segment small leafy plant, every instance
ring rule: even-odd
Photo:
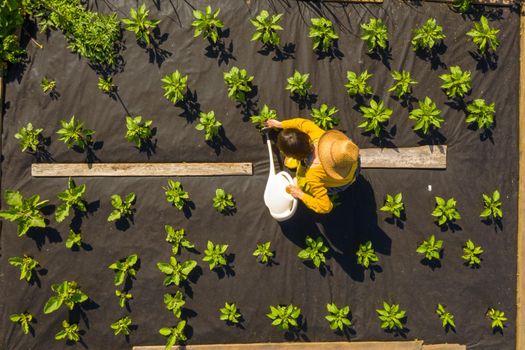
[[[74,323],[70,324],[67,320],[63,320],[62,325],[63,329],[56,334],[55,337],[56,340],[66,339],[69,341],[76,342],[80,340],[79,328],[78,324]]]
[[[113,94],[116,90],[116,87],[113,83],[112,78],[113,77],[110,76],[106,77],[99,77],[99,79],[97,85],[98,89],[105,93],[109,95]]]
[[[132,116],[126,116],[126,123],[127,131],[125,137],[127,141],[135,143],[138,148],[142,147],[144,142],[148,141],[152,136],[152,132],[151,128],[152,120],[149,120],[142,122],[142,116],[130,117]]]
[[[60,135],[59,140],[63,141],[67,146],[69,148],[75,146],[79,148],[84,152],[85,148],[92,144],[93,140],[94,130],[84,128],[84,123],[79,121],[75,120],[75,116],[72,116],[69,122],[62,120],[60,121],[61,127],[56,133]]]
[[[386,26],[381,19],[371,18],[368,23],[364,23],[360,25],[362,30],[361,33],[361,39],[367,44],[369,52],[371,52],[378,48],[386,49],[388,45],[388,30]]]
[[[461,215],[456,208],[457,201],[452,197],[446,201],[442,197],[436,196],[435,198],[436,202],[436,206],[432,213],[432,216],[436,217],[438,221],[438,225],[443,225],[449,222],[453,222],[453,221],[461,219]]]
[[[181,263],[179,263],[175,257],[171,256],[169,263],[164,263],[158,262],[157,265],[158,269],[166,275],[163,283],[166,286],[173,284],[180,286],[181,282],[186,281],[189,275],[197,265],[196,261],[191,259]]]
[[[466,123],[475,123],[478,129],[484,128],[488,129],[492,127],[494,123],[495,103],[487,104],[484,99],[476,99],[466,106],[467,113]]]
[[[399,304],[389,304],[384,301],[383,304],[383,309],[377,309],[376,311],[381,322],[381,328],[389,331],[395,330],[400,331],[404,329],[404,320],[406,317],[406,311],[400,309]]]
[[[155,28],[160,22],[160,20],[152,19],[153,20],[148,19],[149,14],[149,10],[146,9],[146,5],[143,4],[136,10],[133,8],[130,9],[130,18],[121,19],[126,26],[126,30],[134,32],[137,40],[144,43],[148,45],[150,44],[150,33],[151,29]]]
[[[467,13],[471,6],[472,2],[472,0],[453,0],[452,4],[452,8],[458,12],[462,14],[463,14]]]
[[[40,195],[34,195],[26,199],[24,199],[21,193],[17,191],[6,190],[4,197],[5,202],[9,207],[9,209],[0,211],[0,217],[10,221],[17,223],[17,233],[19,237],[25,235],[31,227],[38,227],[42,228],[46,227],[45,219],[40,211],[40,209],[46,206],[49,201],[47,200],[40,201]]]
[[[312,24],[309,28],[309,36],[313,41],[313,49],[322,52],[329,52],[333,45],[334,41],[340,37],[334,31],[332,22],[330,20],[320,17],[322,18],[311,18],[311,24]]]
[[[11,314],[9,317],[10,321],[11,321],[20,325],[24,334],[28,334],[31,328],[32,328],[30,324],[34,318],[33,315],[27,312],[22,312],[24,313],[16,314]]]
[[[421,50],[429,50],[433,49],[436,44],[441,40],[445,39],[446,37],[441,26],[439,26],[434,18],[429,18],[422,27],[413,30],[413,36],[411,40],[411,44],[414,51]]]
[[[130,192],[129,194],[125,196],[124,201],[121,196],[116,194],[111,196],[111,203],[114,208],[108,217],[108,221],[110,222],[125,218],[132,217],[134,210],[132,207],[133,203],[135,202],[136,196],[134,192]]]
[[[44,313],[47,314],[51,313],[57,310],[64,304],[68,307],[69,310],[73,310],[75,304],[80,304],[87,300],[88,300],[88,296],[80,290],[78,284],[74,281],[64,281],[59,284],[52,284],[51,288],[56,294],[55,296],[51,296],[46,303],[44,307]]]
[[[505,322],[508,320],[504,312],[497,309],[492,308],[492,307],[487,310],[486,316],[491,320],[491,328],[494,330],[498,329],[502,330],[505,326]]]
[[[219,34],[218,29],[223,27],[224,23],[219,19],[217,18],[220,12],[219,8],[212,12],[211,6],[207,6],[204,13],[198,10],[193,10],[193,16],[195,19],[192,23],[193,28],[195,26],[194,37],[197,37],[201,35],[205,38],[209,39],[211,42],[216,43],[219,38]]]
[[[424,241],[416,250],[417,253],[424,254],[426,259],[429,261],[435,260],[439,261],[441,257],[440,258],[440,253],[442,249],[443,244],[443,240],[436,240],[434,235],[431,235],[429,239]]]
[[[460,258],[464,259],[466,264],[471,267],[475,266],[479,266],[481,262],[479,255],[481,255],[484,251],[481,246],[475,246],[475,245],[472,240],[469,239],[465,244],[463,247],[464,255]]]
[[[500,194],[498,190],[495,190],[491,196],[483,193],[482,195],[484,204],[484,209],[480,215],[481,218],[488,218],[493,217],[491,218],[495,220],[503,218],[503,214],[501,208]]]
[[[303,260],[312,260],[315,267],[319,268],[322,262],[324,264],[326,261],[325,253],[329,252],[329,248],[325,244],[321,236],[314,240],[313,238],[308,235],[305,240],[305,245],[306,243],[307,248],[302,250],[298,252],[298,257]]]
[[[301,313],[301,309],[291,304],[287,305],[278,305],[274,306],[270,305],[270,313],[265,315],[272,320],[272,325],[277,326],[281,330],[288,330],[292,327],[299,327],[298,320]]]
[[[135,278],[136,274],[136,269],[134,268],[138,260],[138,254],[132,254],[127,257],[109,265],[109,269],[115,270],[115,275],[114,282],[115,286],[119,286],[124,282],[127,277]]]
[[[387,193],[384,206],[380,208],[380,211],[388,212],[392,214],[395,218],[399,219],[401,218],[401,214],[404,210],[404,206],[402,194],[401,192],[393,196]]]
[[[334,107],[329,108],[327,104],[322,104],[319,109],[315,108],[312,108],[312,112],[311,116],[315,124],[325,130],[331,129],[339,123],[339,119],[333,115],[338,112],[338,108]]]
[[[473,27],[470,31],[465,34],[470,37],[471,37],[472,41],[478,48],[481,54],[485,54],[486,51],[489,47],[495,52],[500,43],[497,36],[500,30],[499,29],[491,28],[486,17],[482,15],[479,22],[474,22]]]
[[[280,38],[277,32],[284,29],[278,24],[282,18],[283,14],[277,14],[270,16],[267,10],[262,10],[254,19],[250,19],[250,21],[256,30],[251,39],[252,42],[258,40],[265,45],[272,46],[278,46],[280,42]]]
[[[164,303],[167,310],[172,311],[175,317],[180,318],[182,312],[182,308],[185,304],[185,298],[181,291],[177,291],[175,295],[169,294],[164,294]]]
[[[215,117],[214,111],[207,112],[209,113],[200,112],[199,116],[200,116],[199,122],[196,126],[195,129],[200,131],[204,129],[205,135],[205,140],[210,141],[219,136],[219,130],[222,125]]]
[[[364,97],[365,96],[373,94],[373,90],[371,86],[367,84],[368,79],[372,77],[374,74],[369,74],[367,70],[365,70],[358,75],[354,72],[350,71],[347,71],[347,78],[348,82],[344,85],[347,89],[347,91],[350,96],[354,96],[359,95]]]
[[[40,84],[42,91],[45,93],[53,92],[56,88],[56,81],[48,78],[45,76],[44,76]]]
[[[76,247],[80,248],[81,247],[83,242],[82,241],[81,233],[75,233],[73,229],[69,229],[69,234],[65,244],[68,249],[73,249],[71,248]]]
[[[439,316],[442,323],[442,327],[446,329],[451,328],[455,328],[456,326],[454,320],[454,315],[451,313],[445,310],[445,306],[442,306],[444,305],[438,303],[437,306],[436,312],[438,316]]]
[[[228,97],[235,101],[243,103],[246,101],[246,93],[251,92],[252,88],[249,83],[254,79],[254,76],[250,76],[245,69],[240,69],[234,66],[229,72],[223,72],[224,80],[228,87]]]
[[[182,210],[189,200],[189,196],[188,192],[183,190],[182,184],[178,181],[174,181],[168,178],[168,187],[162,187],[165,191],[166,199],[168,203],[170,203],[179,210]]]
[[[167,234],[166,241],[172,245],[172,254],[177,255],[182,248],[191,249],[195,247],[193,243],[186,239],[185,234],[185,230],[181,229],[175,230],[171,225],[165,225],[165,230]]]
[[[28,123],[26,126],[21,128],[14,136],[18,141],[22,152],[24,152],[29,149],[31,152],[36,153],[38,149],[41,145],[43,140],[42,133],[45,129],[41,128],[34,129],[32,123]]]
[[[24,257],[12,257],[8,259],[9,264],[16,267],[20,268],[20,280],[25,280],[28,282],[30,281],[33,275],[33,271],[39,266],[39,262],[35,259],[25,254]]]
[[[124,290],[124,291],[115,290],[115,294],[119,299],[119,306],[123,309],[128,301],[134,298],[133,297],[132,294],[127,291]]]
[[[259,113],[259,115],[254,115],[250,117],[251,122],[256,125],[257,128],[262,128],[265,126],[265,122],[269,120],[277,119],[277,114],[275,110],[271,109],[265,104]]]
[[[162,335],[168,337],[167,340],[165,350],[169,350],[178,342],[182,342],[188,340],[184,333],[184,331],[186,324],[186,320],[180,320],[176,326],[171,328],[165,327],[160,329],[159,332]]]
[[[176,71],[163,77],[161,80],[165,84],[161,87],[164,89],[164,95],[168,100],[174,104],[180,101],[184,100],[185,95],[184,95],[187,88],[187,81],[188,77],[187,75],[183,76],[177,69]]]
[[[295,70],[293,75],[287,79],[288,84],[285,89],[290,91],[291,94],[296,96],[303,97],[307,96],[312,86],[310,82],[308,81],[309,77],[309,73],[301,74],[299,71]]]
[[[257,249],[251,254],[259,258],[261,263],[266,264],[268,264],[271,260],[273,258],[274,254],[270,249],[271,242],[269,241],[261,244],[257,244]]]
[[[114,336],[121,334],[125,335],[129,335],[130,331],[129,326],[131,326],[132,322],[131,318],[129,316],[125,316],[120,318],[110,326],[114,331]]]
[[[437,108],[435,103],[427,96],[424,100],[418,102],[420,108],[414,109],[409,113],[409,119],[414,120],[416,124],[412,127],[414,131],[421,131],[424,135],[428,134],[432,127],[439,130],[444,119],[440,117],[441,111]]]
[[[359,247],[358,251],[356,253],[357,259],[357,263],[362,266],[366,269],[368,269],[371,263],[374,263],[379,261],[379,259],[375,253],[373,246],[371,241],[368,241],[364,244],[360,244]]]
[[[357,126],[361,128],[364,128],[365,132],[373,132],[376,137],[380,137],[381,133],[383,129],[383,123],[387,123],[391,116],[393,111],[385,106],[384,105],[383,101],[379,101],[379,103],[372,99],[369,107],[361,106],[360,109],[363,114],[364,121]]]
[[[220,320],[221,320],[234,324],[238,324],[240,321],[242,316],[240,312],[239,313],[235,303],[230,303],[226,302],[224,307],[220,309]]]
[[[205,256],[203,257],[203,261],[208,262],[210,270],[212,270],[217,267],[227,266],[228,264],[225,255],[228,245],[226,244],[215,244],[211,241],[208,240],[207,247],[204,251]]]
[[[71,176],[68,181],[68,187],[65,191],[58,193],[57,197],[64,202],[57,207],[55,214],[56,221],[60,223],[66,219],[69,216],[71,208],[74,208],[80,212],[83,213],[87,212],[86,204],[83,198],[86,190],[86,185],[84,184],[77,186]]]
[[[213,199],[213,207],[220,213],[228,213],[232,212],[236,208],[234,200],[232,194],[226,192],[221,188],[217,188],[215,192],[215,195]]]
[[[329,313],[325,318],[329,323],[330,329],[336,331],[336,330],[343,331],[345,327],[351,327],[351,322],[348,317],[350,310],[349,306],[345,306],[339,309],[334,303],[326,304],[327,310]]]
[[[394,83],[391,88],[389,88],[388,92],[394,92],[397,98],[411,94],[412,90],[411,85],[416,85],[418,81],[412,80],[410,72],[404,70],[402,71],[392,71],[392,78],[394,79]]]
[[[472,83],[471,78],[471,71],[465,71],[463,72],[459,66],[450,66],[450,74],[446,74],[440,75],[440,79],[444,82],[441,87],[445,92],[447,96],[453,98],[457,97],[462,98],[471,90]]]

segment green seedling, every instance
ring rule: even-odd
[[[495,103],[487,104],[484,99],[476,99],[466,106],[467,113],[466,123],[475,123],[478,129],[484,128],[488,129],[492,127],[494,123]]]
[[[213,199],[213,207],[220,213],[225,213],[232,212],[236,207],[233,197],[233,195],[224,191],[224,189],[218,188],[217,188],[215,192],[215,195]]]
[[[361,33],[361,39],[367,44],[369,52],[371,52],[378,48],[378,47],[384,50],[388,47],[388,30],[386,26],[381,19],[371,18],[368,23],[364,23],[360,25],[362,30]]]
[[[246,102],[246,93],[251,92],[252,88],[249,83],[254,79],[254,76],[250,76],[245,69],[240,69],[234,66],[229,72],[223,72],[224,80],[228,87],[228,97],[233,100],[242,103]]]
[[[414,131],[421,131],[424,135],[428,135],[431,128],[439,129],[444,119],[440,117],[441,111],[437,108],[435,103],[427,96],[424,100],[418,102],[420,108],[414,109],[409,113],[409,119],[414,120],[416,124],[412,127]]]
[[[4,70],[7,69],[7,63],[15,63],[20,62],[22,56],[26,55],[26,51],[20,47],[20,41],[17,35],[11,34],[13,35],[8,35],[2,38],[2,42],[0,42],[0,69]]]
[[[193,249],[195,245],[185,238],[185,230],[183,229],[175,230],[171,225],[165,225],[165,230],[167,234],[166,241],[172,245],[172,253],[176,256],[183,247],[187,249]]]
[[[387,330],[395,330],[400,331],[404,329],[404,320],[406,317],[406,311],[400,309],[399,304],[389,304],[383,300],[383,309],[377,309],[376,311],[381,322],[381,328]]]
[[[33,271],[39,266],[39,262],[35,259],[25,254],[24,257],[12,257],[8,259],[9,264],[20,269],[20,280],[25,280],[28,282],[30,281],[33,275]]]
[[[387,123],[391,116],[393,111],[385,106],[384,105],[383,101],[379,101],[379,103],[372,99],[369,107],[365,106],[361,106],[360,109],[363,114],[364,120],[357,127],[364,128],[365,132],[372,132],[376,137],[380,137],[381,133],[383,129],[384,123]]]
[[[69,148],[75,146],[79,148],[83,151],[92,144],[93,140],[94,130],[84,128],[84,123],[79,121],[75,120],[75,116],[72,116],[69,122],[62,120],[60,121],[61,127],[56,133],[60,135],[59,140],[63,141],[67,146]]]
[[[157,266],[160,271],[166,275],[163,283],[166,286],[173,284],[180,286],[181,282],[187,281],[189,275],[197,265],[196,261],[191,259],[181,263],[179,263],[175,257],[171,256],[169,263],[164,263],[158,262]]]
[[[86,189],[86,185],[84,184],[77,186],[71,176],[68,181],[68,188],[64,191],[57,194],[58,198],[64,202],[56,208],[55,215],[56,221],[60,223],[68,217],[70,213],[70,209],[73,208],[77,210],[82,213],[87,213],[86,203],[83,197],[85,193]]]
[[[115,294],[119,299],[119,306],[122,308],[124,308],[127,302],[129,302],[129,300],[133,299],[133,295],[130,293],[126,291],[123,291],[115,290]]]
[[[80,339],[79,328],[78,324],[75,323],[69,324],[69,322],[65,320],[62,323],[62,325],[63,329],[56,334],[55,337],[56,340],[66,339],[67,341],[78,342]]]
[[[480,21],[473,23],[473,27],[470,31],[465,34],[470,37],[471,37],[472,41],[478,48],[481,54],[485,54],[486,51],[489,47],[495,52],[500,43],[497,36],[500,30],[498,29],[492,28],[488,25],[488,21],[485,16],[481,16]]]
[[[462,14],[464,14],[468,12],[472,4],[472,0],[453,0],[452,4],[452,8],[458,12]]]
[[[399,219],[401,218],[401,214],[404,210],[404,206],[402,194],[401,192],[393,196],[389,194],[386,195],[384,206],[380,208],[380,211],[388,212],[392,214],[395,218]]]
[[[81,291],[78,285],[75,281],[64,281],[59,284],[52,284],[51,288],[56,294],[55,296],[51,296],[46,303],[44,307],[44,313],[47,314],[51,313],[57,310],[64,304],[68,307],[69,310],[73,310],[75,304],[80,304],[89,299],[87,295]]]
[[[475,245],[472,240],[469,239],[465,244],[463,247],[464,255],[461,256],[462,259],[465,260],[466,264],[471,267],[475,266],[479,266],[481,262],[479,255],[481,255],[484,251],[481,246],[475,246]]]
[[[309,77],[309,73],[302,74],[298,71],[294,69],[294,74],[290,77],[286,79],[288,83],[285,89],[290,91],[291,94],[297,96],[305,98],[308,94],[310,89],[312,88],[312,84],[308,81]]]
[[[108,221],[110,222],[125,218],[132,217],[134,210],[132,207],[133,203],[135,202],[136,196],[134,192],[130,192],[123,200],[121,196],[116,194],[111,196],[111,203],[114,208],[108,217]]]
[[[209,113],[200,112],[199,115],[200,117],[199,122],[196,126],[195,129],[200,131],[204,130],[205,134],[205,140],[210,141],[214,139],[219,136],[219,131],[222,124],[217,120],[215,116],[214,111],[207,112]]]
[[[441,257],[440,258],[440,253],[442,249],[443,244],[443,240],[436,240],[434,235],[431,235],[428,240],[424,240],[422,244],[416,249],[416,252],[420,254],[424,254],[426,259],[429,261],[435,260],[439,261]]]
[[[367,70],[365,70],[358,75],[354,72],[350,71],[347,71],[347,78],[348,82],[344,85],[347,89],[347,91],[350,96],[354,96],[359,95],[364,97],[373,94],[373,90],[371,86],[367,84],[368,79],[372,77],[374,74],[369,74]]]
[[[495,309],[491,307],[487,310],[486,315],[491,321],[491,328],[494,330],[498,329],[502,330],[505,326],[505,322],[508,320],[504,312],[497,309]]]
[[[270,249],[271,242],[269,241],[261,244],[257,244],[257,249],[251,254],[259,258],[261,263],[266,264],[268,264],[274,256],[274,251],[273,253]]]
[[[501,208],[500,194],[498,190],[495,190],[491,196],[483,193],[482,196],[484,204],[484,209],[479,216],[482,218],[491,218],[495,220],[503,218],[503,214]]]
[[[290,328],[299,326],[298,319],[301,313],[301,309],[291,304],[287,305],[278,305],[274,306],[270,305],[270,313],[265,315],[272,320],[272,325],[278,327],[278,329],[288,331]]]
[[[42,133],[45,129],[41,128],[34,129],[32,123],[28,123],[26,126],[21,128],[14,136],[18,141],[22,152],[29,150],[35,154],[41,145],[43,140]]]
[[[338,112],[338,108],[334,107],[329,108],[327,104],[322,104],[319,109],[315,108],[312,108],[311,116],[315,124],[325,130],[331,129],[339,123],[339,119],[333,115]]]
[[[19,324],[22,329],[22,332],[27,335],[32,327],[30,324],[34,318],[33,315],[27,312],[22,312],[24,313],[16,314],[11,314],[9,317],[10,321]]]
[[[442,305],[438,303],[437,306],[436,312],[438,316],[439,316],[442,323],[442,327],[446,329],[450,328],[454,328],[455,330],[456,326],[454,320],[454,315],[451,313],[445,310],[445,306]]]
[[[180,318],[182,312],[182,308],[185,304],[185,298],[181,291],[177,291],[175,295],[169,294],[164,294],[164,303],[167,310],[172,311],[175,317]]]
[[[413,30],[413,36],[411,40],[412,49],[415,51],[420,50],[429,50],[433,49],[436,44],[440,41],[446,38],[445,34],[443,32],[443,28],[439,26],[434,18],[429,18],[422,27]]]
[[[215,244],[211,241],[208,240],[207,244],[207,248],[204,250],[204,254],[203,261],[208,262],[210,270],[212,270],[217,267],[219,268],[228,265],[225,255],[228,245],[226,244]]]
[[[48,78],[44,76],[40,84],[41,88],[44,93],[48,93],[53,92],[56,88],[56,81]]]
[[[409,95],[412,93],[412,89],[411,85],[416,85],[418,81],[412,80],[410,72],[404,70],[402,71],[392,71],[392,78],[394,79],[394,83],[391,88],[389,88],[388,92],[393,92],[397,98],[401,98],[403,96]]]
[[[151,125],[153,120],[149,120],[142,122],[142,116],[130,117],[132,116],[126,116],[126,125],[127,131],[125,137],[128,142],[133,142],[138,148],[142,147],[144,142],[146,142],[151,139],[152,135]]]
[[[322,52],[329,52],[333,45],[335,40],[336,40],[340,37],[334,31],[332,22],[330,20],[320,17],[322,18],[311,18],[311,24],[312,24],[309,28],[309,37],[312,38],[313,44],[313,49]]]
[[[69,234],[65,244],[68,249],[73,249],[71,248],[76,247],[80,248],[81,247],[83,242],[82,241],[81,233],[79,232],[77,233],[73,231],[75,230],[70,229],[69,232]]]
[[[183,210],[184,206],[186,205],[190,198],[188,192],[183,190],[182,184],[178,181],[174,181],[168,178],[168,187],[162,187],[165,191],[166,198],[167,202],[172,204],[176,208],[179,210]]]
[[[258,40],[265,45],[272,46],[278,46],[280,42],[280,38],[277,32],[284,29],[278,24],[282,18],[283,14],[279,14],[271,15],[266,10],[262,10],[254,19],[250,19],[250,21],[255,28],[255,32],[252,36],[251,41],[255,41]]]
[[[149,10],[146,9],[146,5],[143,4],[136,10],[133,8],[130,9],[130,18],[122,19],[122,22],[126,25],[125,29],[135,33],[137,41],[142,42],[148,45],[150,44],[150,38],[151,30],[157,26],[160,22],[160,20],[152,19],[148,19],[149,14]]]
[[[132,321],[130,317],[129,316],[125,316],[120,318],[110,326],[114,331],[114,336],[121,334],[126,335],[126,336],[130,334],[130,330],[129,327],[132,323]]]
[[[226,302],[224,307],[220,309],[220,320],[222,320],[228,323],[237,324],[241,321],[242,316],[240,312],[239,313],[235,303],[230,303]]]
[[[180,320],[175,327],[171,328],[165,327],[160,329],[159,332],[162,335],[168,337],[165,348],[166,350],[170,350],[177,342],[182,342],[188,340],[184,333],[184,331],[186,324],[186,320]]]
[[[329,323],[330,329],[334,331],[338,330],[342,332],[345,327],[351,327],[351,322],[348,317],[350,310],[349,306],[344,306],[340,309],[333,303],[331,303],[326,305],[329,314],[324,317]]]
[[[463,72],[459,66],[450,66],[450,74],[446,74],[440,75],[440,79],[444,82],[441,87],[445,92],[448,97],[455,98],[455,97],[462,98],[471,90],[472,83],[471,78],[471,72],[467,71]]]
[[[110,95],[114,93],[116,91],[116,87],[113,83],[111,75],[107,77],[99,77],[98,83],[97,85],[98,89],[105,93]]]
[[[265,104],[259,113],[259,115],[252,115],[250,118],[251,122],[258,128],[262,128],[265,126],[265,122],[269,120],[272,120],[277,119],[277,114],[275,110],[271,109]]]
[[[138,254],[132,254],[127,257],[109,265],[109,269],[115,270],[114,284],[117,286],[121,285],[126,279],[128,277],[135,279],[136,275],[136,269],[134,268],[138,260]]]
[[[316,268],[319,268],[322,262],[324,264],[326,261],[325,253],[329,252],[329,248],[325,244],[323,240],[320,236],[315,240],[308,235],[305,240],[305,245],[306,243],[307,248],[302,250],[298,252],[298,257],[303,260],[311,260]]]
[[[364,244],[360,244],[359,247],[358,251],[356,253],[357,259],[357,263],[362,266],[366,269],[368,269],[371,264],[379,261],[379,259],[375,253],[373,246],[371,241],[368,241]]]
[[[436,208],[432,211],[432,216],[436,217],[438,221],[437,220],[438,225],[443,225],[450,222],[461,219],[461,216],[456,208],[456,204],[457,204],[456,200],[452,197],[446,201],[442,198],[438,196],[435,197],[436,203]]]
[[[38,227],[42,228],[46,227],[45,219],[40,210],[50,202],[47,200],[40,201],[40,195],[34,195],[26,199],[24,199],[21,193],[17,191],[6,190],[4,194],[4,201],[9,207],[9,209],[0,211],[0,217],[10,221],[17,223],[17,233],[19,237],[25,235],[31,227]]]
[[[219,35],[218,29],[223,27],[224,23],[219,19],[217,18],[220,12],[219,8],[212,12],[211,6],[207,6],[204,12],[197,10],[193,10],[193,16],[195,19],[192,23],[193,28],[195,26],[194,37],[197,37],[201,35],[209,40],[214,43],[218,43]]]
[[[180,101],[184,100],[186,89],[187,91],[187,83],[188,77],[187,75],[183,76],[177,69],[176,71],[163,77],[161,80],[164,84],[162,87],[164,90],[164,97],[174,104]]]

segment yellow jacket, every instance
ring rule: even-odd
[[[321,164],[314,164],[306,168],[301,162],[297,162],[298,166],[296,172],[297,184],[305,193],[302,200],[307,207],[319,214],[327,214],[333,209],[333,205],[328,195],[327,187],[339,187],[355,181],[354,177],[357,167],[357,161],[346,178],[342,180],[335,180],[327,175]],[[294,128],[306,133],[310,138],[312,143],[316,145],[320,137],[326,132],[310,120],[300,118],[293,119],[282,121],[282,125],[283,129]]]

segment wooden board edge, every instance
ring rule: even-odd
[[[456,344],[428,344],[430,345],[424,344],[422,348],[422,350],[467,350],[467,349],[466,345]]]
[[[322,2],[326,2],[345,3],[362,3],[366,4],[368,3],[377,4],[379,3],[380,4],[384,2],[384,0],[322,0]],[[298,1],[306,2],[313,1],[311,0],[300,0]]]

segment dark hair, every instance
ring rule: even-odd
[[[307,158],[311,152],[310,138],[307,134],[297,129],[292,128],[282,129],[278,136],[277,143],[278,148],[287,156],[300,160]]]

